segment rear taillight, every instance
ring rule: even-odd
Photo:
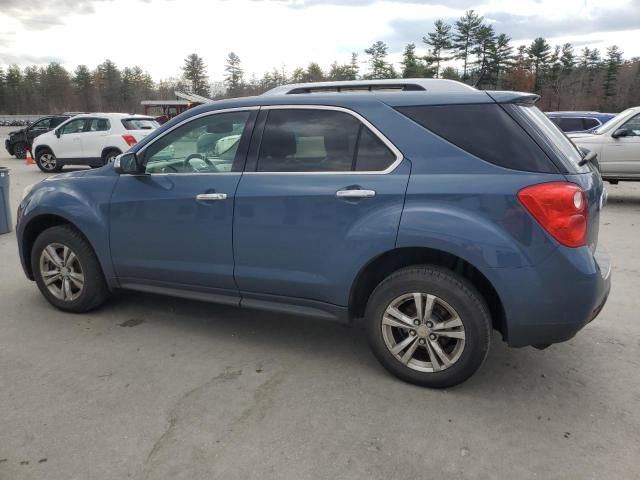
[[[587,206],[585,192],[576,184],[565,182],[550,182],[526,187],[518,192],[518,198],[525,207],[549,234],[550,234],[561,244],[570,247],[580,247],[586,245],[587,229]]]
[[[130,146],[132,146],[136,144],[137,142],[137,140],[130,134],[123,134],[122,137],[126,143]]]

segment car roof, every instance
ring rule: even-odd
[[[105,117],[111,119],[137,118],[146,119],[153,119],[153,117],[146,115],[137,114],[115,113],[95,112],[93,113],[86,113],[80,114],[73,116],[74,119],[91,118],[98,117],[96,116]]]

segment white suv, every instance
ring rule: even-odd
[[[152,117],[119,113],[94,113],[74,116],[59,126],[54,130],[39,136],[34,141],[32,149],[38,167],[45,172],[53,172],[60,171],[64,165],[87,165],[93,167],[101,166],[111,161],[118,155],[124,152],[158,127],[159,125]]]
[[[602,176],[606,180],[613,184],[621,180],[629,180],[640,181],[640,106],[625,110],[590,134],[568,134],[575,144],[585,150],[591,151],[597,154]]]

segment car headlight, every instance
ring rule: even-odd
[[[36,184],[31,184],[27,186],[23,189],[21,200],[24,200],[26,197],[32,190],[35,185]]]

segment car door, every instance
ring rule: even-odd
[[[101,159],[103,149],[106,145],[106,138],[109,134],[109,131],[111,127],[110,120],[102,117],[88,119],[85,125],[85,131],[81,137],[82,149],[82,154],[83,158],[98,161]]]
[[[72,160],[82,158],[83,154],[82,145],[82,137],[87,119],[85,118],[77,118],[71,120],[60,127],[55,131],[60,134],[55,136],[51,147],[56,157],[63,160]]]
[[[217,296],[216,300],[237,303],[237,290],[233,277],[232,227],[235,193],[241,175],[256,112],[248,109],[209,112],[184,121],[146,145],[137,155],[145,171],[137,175],[121,175],[114,189],[109,212],[111,253],[114,268],[121,286],[162,292],[164,288],[180,289],[190,296],[206,295]]]
[[[32,145],[33,139],[42,134],[48,132],[51,128],[51,124],[52,118],[48,117],[40,120],[31,125],[27,130],[27,141],[28,145]]]
[[[341,306],[347,305],[351,284],[359,269],[370,259],[394,247],[410,170],[409,161],[365,119],[353,112],[335,107],[303,106],[289,107],[273,106],[262,108],[252,143],[247,168],[238,186],[234,224],[235,277],[245,303],[246,299],[283,297],[313,300]]]
[[[615,138],[611,135],[615,132],[608,132],[605,142],[603,146],[601,164],[603,169],[603,173],[632,177],[640,177],[640,113],[636,115],[615,129],[615,131],[622,129],[627,131],[626,135]]]

